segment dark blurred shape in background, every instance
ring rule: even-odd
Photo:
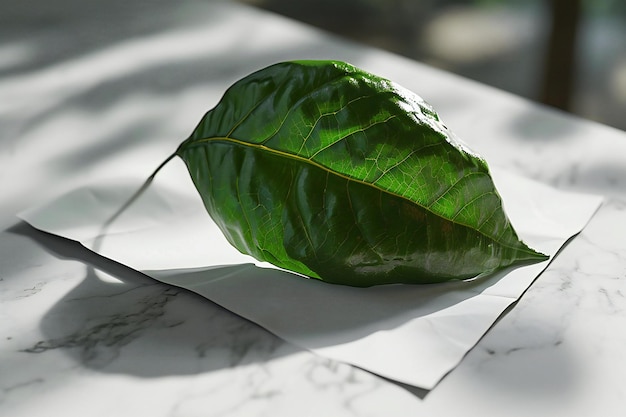
[[[571,112],[583,117],[626,130],[626,1],[622,0],[300,0],[239,0],[247,3],[305,22],[341,36],[388,50],[539,102]]]

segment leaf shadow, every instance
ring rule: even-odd
[[[58,350],[68,355],[80,365],[105,373],[124,374],[145,378],[155,378],[172,375],[192,375],[252,363],[261,363],[300,351],[297,347],[287,343],[258,326],[191,292],[160,283],[126,266],[92,252],[77,242],[43,232],[21,221],[7,232],[30,238],[44,250],[59,259],[80,261],[86,265],[84,279],[50,308],[41,319],[40,326],[44,338],[33,345],[23,349],[23,353],[40,354],[53,350]]]
[[[429,285],[392,285],[364,288],[341,286],[303,278],[290,273],[246,264],[182,270],[146,271],[142,273],[93,252],[77,242],[41,231],[21,221],[7,232],[30,238],[49,254],[61,259],[78,261],[87,265],[84,280],[52,306],[41,320],[40,327],[46,338],[23,350],[34,355],[58,349],[83,366],[105,373],[126,374],[145,378],[202,373],[252,363],[262,363],[301,351],[303,346],[293,339],[305,340],[308,348],[322,348],[330,344],[346,343],[376,332],[393,329],[415,318],[463,301],[499,280],[504,272],[480,279]],[[233,313],[218,299],[230,296],[247,309]],[[430,391],[389,380],[423,400]],[[203,296],[203,291],[192,283],[208,283],[216,302]],[[115,278],[113,283],[102,280],[102,274]],[[258,315],[253,322],[246,317],[251,311]],[[275,324],[265,326],[267,320]]]
[[[314,279],[304,278],[290,272],[256,266],[252,264],[233,265],[186,269],[174,269],[142,272],[163,282],[191,290],[256,323],[291,342],[305,348],[316,349],[353,342],[376,333],[396,329],[415,319],[424,317],[460,303],[479,294],[504,276],[508,271],[502,271],[488,276],[467,281],[453,281],[444,283],[424,285],[385,285],[362,288],[331,284]]]

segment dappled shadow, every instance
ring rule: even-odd
[[[106,3],[92,0],[63,0],[52,3],[39,0],[27,0],[4,5],[0,20],[0,50],[10,45],[19,45],[31,51],[13,65],[0,68],[0,76],[28,72],[86,55],[135,38],[144,38],[162,33],[164,29],[173,29],[189,25],[210,24],[222,18],[219,8],[211,7],[215,1],[173,3],[163,0],[138,0],[130,2],[119,0],[113,0]]]
[[[0,158],[0,178],[23,177],[29,188],[7,180],[4,192],[11,204],[1,211],[11,214],[74,187],[112,173],[107,171],[112,160],[121,158],[126,169],[114,175],[148,172],[175,149],[191,132],[205,112],[214,106],[227,87],[240,78],[260,68],[283,60],[332,58],[355,62],[362,58],[364,50],[308,28],[294,29],[294,23],[228,1],[187,2],[183,5],[160,1],[141,0],[130,5],[116,1],[106,6],[64,0],[65,7],[58,4],[38,7],[39,0],[31,0],[10,6],[0,17],[3,21],[15,18],[12,23],[0,27],[0,33],[11,34],[0,41],[0,58],[11,51],[28,50],[21,64],[3,68],[0,77],[0,144],[4,150]],[[154,157],[141,160],[143,165],[134,162],[132,155],[138,151]],[[149,18],[140,13],[149,11]]]
[[[570,137],[577,127],[577,120],[572,116],[560,111],[542,106],[538,106],[528,107],[525,112],[516,115],[510,127],[515,134],[513,137],[533,142],[546,143],[564,140]]]
[[[559,185],[574,188],[579,191],[619,198],[626,198],[626,167],[620,160],[616,159],[592,164],[586,164],[583,166],[575,166],[568,172],[563,175]]]

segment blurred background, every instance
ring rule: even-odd
[[[355,41],[375,46],[554,107],[621,129],[626,131],[626,1],[622,0],[297,0],[238,0],[244,3],[285,15]]]

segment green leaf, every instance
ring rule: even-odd
[[[232,245],[242,252],[285,269],[333,283],[363,286],[392,283],[428,283],[470,278],[517,263],[547,259],[520,241],[506,216],[485,162],[459,142],[440,121],[434,110],[418,96],[389,81],[341,62],[321,61],[301,61],[276,64],[247,76],[229,88],[218,105],[205,115],[190,137],[179,146],[177,153],[184,161],[209,213]]]

